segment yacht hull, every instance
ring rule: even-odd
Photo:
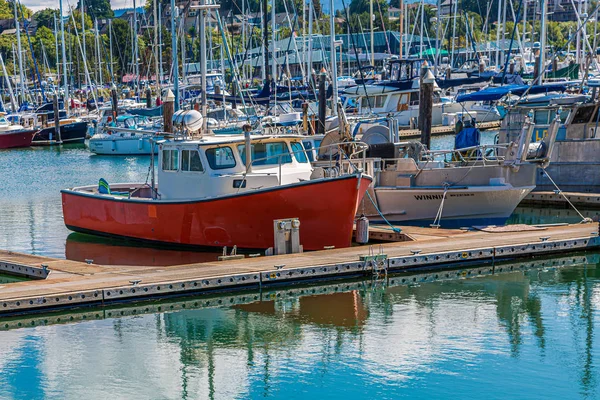
[[[375,195],[379,209],[388,221],[396,223],[427,226],[433,223],[444,199],[444,203],[441,210],[442,216],[439,224],[444,227],[460,227],[477,225],[504,224],[524,197],[533,190],[534,186],[516,187],[507,185],[503,186],[475,186],[448,190],[445,197],[443,188],[435,189],[426,189],[418,188],[410,189],[388,188],[374,188]],[[384,221],[379,214],[371,211],[367,213],[368,218],[376,223]]]
[[[84,143],[87,133],[88,128],[87,126],[87,122],[75,122],[69,124],[61,125],[60,128],[62,142],[66,144],[69,143]],[[33,145],[41,145],[54,144],[58,139],[55,128],[56,127],[52,126],[41,130],[33,137]]]
[[[236,245],[241,248],[265,249],[274,246],[273,219],[300,218],[300,242],[306,250],[319,250],[326,246],[347,247],[351,245],[354,219],[359,203],[373,179],[367,176],[350,175],[332,179],[314,180],[250,191],[211,199],[180,201],[167,201],[94,194],[88,187],[85,192],[80,188],[62,191],[63,216],[66,226],[72,231],[178,245],[217,247]]]
[[[100,155],[150,155],[152,152],[152,144],[149,137],[133,137],[129,138],[104,135],[103,137],[92,137],[88,142],[88,146],[91,152]]]
[[[22,130],[18,131],[14,131],[10,132],[0,133],[0,149],[7,149],[12,148],[27,147],[31,146],[33,136],[38,131],[34,130]]]

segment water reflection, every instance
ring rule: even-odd
[[[76,233],[72,233],[67,237],[64,257],[69,260],[79,261],[83,262],[87,259],[92,259],[95,263],[103,265],[128,265],[161,266],[178,265],[214,261],[218,259],[219,253],[184,250],[162,246],[149,247],[135,242],[118,239],[109,239],[95,236]]]
[[[118,393],[124,397],[151,398],[308,398],[332,393],[332,398],[364,398],[365,393],[381,398],[422,397],[424,388],[432,398],[454,398],[461,393],[476,398],[502,398],[520,396],[527,398],[599,398],[596,363],[600,352],[594,342],[600,291],[600,271],[597,254],[559,259],[538,269],[519,270],[521,263],[498,265],[494,276],[410,285],[363,281],[346,282],[244,293],[233,296],[214,296],[123,306],[35,318],[38,325],[62,318],[60,324],[79,314],[95,321],[0,332],[0,398],[15,397],[24,383],[17,377],[22,368],[35,368],[28,397],[85,398],[105,398],[107,393]],[[22,326],[29,325],[28,319],[21,319]],[[14,326],[16,319],[6,322]]]

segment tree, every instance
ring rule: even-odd
[[[85,12],[93,19],[110,18],[114,18],[114,13],[111,7],[110,0],[84,0]],[[81,1],[79,0],[77,4],[77,9],[81,10]]]
[[[54,29],[54,22],[56,17],[57,24],[60,21],[59,16],[59,11],[55,9],[46,8],[37,12],[33,15],[33,19],[37,22],[38,27],[44,26],[52,30]]]

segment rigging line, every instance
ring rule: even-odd
[[[373,113],[373,109],[371,104],[371,100],[367,90],[365,82],[364,75],[362,71],[362,65],[358,53],[354,39],[354,35],[351,31],[349,20],[350,20],[349,11],[345,4],[345,0],[342,0],[342,4],[345,10],[346,14],[346,24],[348,28],[350,41],[351,41],[355,56],[357,60],[359,72],[361,78],[362,84],[365,94],[370,113]],[[357,93],[358,95],[358,90]]]
[[[550,60],[550,63],[552,63],[556,57],[557,58],[560,52],[564,51],[565,47],[569,45],[582,28],[585,27],[590,18],[600,9],[600,2],[596,8],[592,11],[581,25],[570,37],[564,45],[556,50]],[[539,66],[542,71],[539,75],[525,91],[517,101],[508,107],[509,112],[511,110],[522,101],[529,92],[532,87],[539,81],[540,83],[545,70],[545,66]]]
[[[589,218],[584,217],[581,212],[577,209],[569,199],[558,186],[548,173],[545,168],[541,168],[543,172],[554,186],[556,189],[555,193],[561,195],[567,202],[577,213],[581,218],[582,219],[580,223],[586,223],[591,222],[591,219]]]

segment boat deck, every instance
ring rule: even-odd
[[[440,270],[465,265],[530,256],[588,250],[600,246],[597,223],[541,227],[519,226],[473,231],[405,227],[401,233],[406,241],[278,256],[260,257],[170,266],[109,266],[65,260],[4,251],[0,251],[0,271],[37,278],[33,280],[0,285],[0,314],[24,314],[59,308],[68,308],[90,305],[100,306],[119,301],[135,301],[150,297],[197,294],[216,291],[231,292],[274,285],[284,285],[310,280],[326,280],[412,271],[420,269]],[[374,228],[382,234],[392,232],[383,228]]]

